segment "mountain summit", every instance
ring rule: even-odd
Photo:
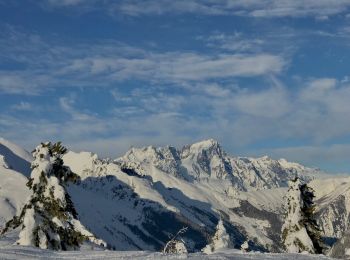
[[[141,148],[133,148],[126,153],[123,157],[116,159],[116,162],[126,168],[131,168],[141,175],[147,175],[151,172],[150,167],[154,167],[173,176],[189,181],[204,181],[209,182],[217,180],[223,180],[236,189],[241,191],[267,189],[281,187],[287,187],[288,179],[298,176],[306,181],[312,179],[308,175],[320,173],[320,170],[308,168],[296,163],[289,163],[284,160],[273,160],[266,156],[258,158],[235,157],[227,154],[215,139],[210,139],[185,146],[179,150],[170,146],[156,148],[152,146]]]

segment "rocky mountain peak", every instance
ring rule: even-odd
[[[184,158],[190,155],[197,155],[201,153],[205,153],[213,155],[215,154],[218,155],[222,155],[223,151],[220,145],[217,140],[212,139],[208,139],[189,145],[187,145],[182,148],[182,153],[181,151],[182,158]]]

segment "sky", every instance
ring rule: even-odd
[[[350,173],[350,0],[117,0],[0,0],[0,136],[30,150],[43,140],[60,141],[75,151],[85,150],[114,158],[123,154],[131,147],[172,145],[177,147],[210,138],[216,139],[229,154],[240,156],[259,156],[268,155],[275,159],[282,158],[335,173]]]

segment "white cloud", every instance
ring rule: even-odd
[[[82,113],[84,112],[79,111],[74,108],[76,96],[72,95],[68,97],[63,97],[59,98],[59,103],[62,110],[67,113],[71,115],[72,119],[78,121],[94,121],[95,119],[93,116],[87,113]]]
[[[309,84],[301,93],[301,97],[302,99],[311,100],[318,100],[322,101],[322,100],[330,91],[331,93],[334,89],[337,83],[336,79],[330,78],[322,78],[320,79],[312,80]]]
[[[69,7],[76,6],[83,7],[88,11],[92,9],[103,9],[110,14],[120,14],[132,16],[149,15],[179,14],[186,13],[190,13],[206,15],[235,15],[257,17],[299,17],[312,16],[319,20],[326,20],[330,16],[342,13],[348,13],[350,2],[349,0],[339,0],[335,1],[325,0],[296,0],[292,1],[288,0],[200,0],[145,0],[141,1],[135,0],[121,0],[117,2],[110,0],[99,1],[93,0],[43,0],[48,5],[54,7]]]
[[[47,85],[52,84],[50,77],[43,75],[37,75],[36,72],[25,71],[21,71],[11,72],[0,71],[0,92],[14,94],[37,95],[42,87]]]
[[[289,147],[270,149],[263,150],[258,152],[257,154],[268,154],[276,158],[288,158],[288,160],[298,162],[311,167],[317,167],[315,168],[323,167],[332,172],[341,173],[345,173],[349,169],[345,166],[349,160],[350,148],[350,144],[331,144],[333,145],[315,146],[303,146]],[[334,165],[338,164],[337,170],[334,169]],[[343,172],[339,172],[339,169],[343,169]]]
[[[286,89],[274,87],[269,89],[258,92],[253,92],[243,93],[236,95],[232,101],[234,105],[241,113],[246,114],[257,117],[265,117],[278,119],[276,118],[283,116],[290,111],[291,107],[290,102],[287,91]]]
[[[60,109],[71,117],[67,120],[66,118],[59,121],[55,118],[24,120],[15,116],[0,115],[0,135],[31,148],[38,142],[48,139],[53,140],[62,140],[76,150],[81,149],[95,151],[105,156],[119,156],[132,145],[162,145],[171,144],[179,146],[198,140],[211,137],[218,139],[230,153],[238,155],[250,155],[264,152],[275,157],[282,157],[315,166],[335,163],[344,159],[348,154],[348,145],[328,145],[340,138],[346,138],[350,132],[350,124],[348,117],[350,110],[350,86],[334,79],[319,79],[305,80],[304,85],[297,89],[291,90],[272,78],[272,86],[256,92],[233,85],[215,84],[195,84],[192,88],[185,86],[181,95],[142,88],[128,93],[113,91],[116,104],[107,116],[99,116],[78,107],[81,102],[76,95],[59,98]],[[283,144],[285,140],[307,140],[308,146],[271,149],[266,148],[257,152],[254,148],[248,150],[249,145],[264,142],[268,148],[270,140]],[[326,91],[326,95],[320,95],[318,99],[305,99],[305,92],[310,89]]]
[[[79,73],[86,76],[91,75],[103,75],[110,79],[120,81],[135,78],[151,81],[151,80],[170,82],[192,80],[201,81],[209,79],[235,77],[245,77],[258,76],[277,73],[281,72],[287,62],[281,57],[277,55],[266,54],[246,55],[228,55],[211,56],[195,53],[171,53],[147,53],[143,56],[136,58],[128,58],[117,55],[114,57],[91,57],[72,60],[69,65],[62,69],[61,73]]]
[[[81,4],[85,2],[85,3],[91,1],[89,2],[94,2],[90,0],[47,0],[49,4],[55,5],[58,6],[69,6]]]
[[[21,101],[21,102],[12,106],[12,109],[20,111],[28,111],[33,110],[33,108],[32,104],[27,102]]]
[[[127,80],[141,80],[148,83],[173,84],[182,84],[188,81],[195,81],[202,82],[208,80],[242,77],[255,77],[281,73],[288,63],[282,55],[265,53],[206,54],[195,52],[171,52],[151,51],[130,47],[118,42],[104,42],[93,44],[76,44],[72,46],[60,45],[46,42],[36,35],[19,33],[11,28],[0,37],[0,47],[5,58],[13,62],[23,65],[24,69],[14,71],[0,70],[0,91],[8,93],[36,94],[41,91],[49,89],[65,87],[108,87]]]
[[[210,96],[217,97],[221,97],[223,98],[231,95],[231,93],[232,93],[230,89],[223,87],[216,83],[213,83],[209,84],[201,84],[197,86],[197,88],[199,91],[203,91],[203,93],[207,94]]]
[[[230,35],[229,35],[222,33],[215,33],[207,38],[203,37],[199,37],[199,39],[202,39],[206,41],[208,46],[211,47],[216,48],[218,47],[225,50],[239,52],[256,52],[260,51],[261,52],[262,47],[266,44],[265,40],[258,38],[245,38],[241,33],[237,33]]]
[[[282,17],[286,16],[297,17],[304,16],[325,17],[344,12],[350,7],[350,1],[346,0],[331,1],[327,0],[296,0],[294,1],[284,0],[208,0],[204,1],[198,0],[176,1],[166,0],[148,0],[144,1],[124,0],[114,8],[119,12],[132,16],[143,15],[174,13],[196,13],[208,15],[238,15],[258,17]]]

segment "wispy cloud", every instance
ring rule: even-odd
[[[41,91],[64,86],[79,87],[94,87],[107,86],[129,80],[140,80],[150,83],[156,83],[169,84],[186,82],[239,77],[254,77],[280,73],[288,63],[283,56],[277,54],[263,53],[256,53],[252,54],[240,53],[205,54],[196,52],[170,52],[150,51],[125,45],[119,42],[107,41],[88,45],[83,43],[70,46],[46,42],[38,36],[34,35],[19,33],[13,30],[8,30],[8,35],[4,34],[0,44],[4,56],[13,62],[20,64],[23,69],[13,70],[0,70],[0,91],[10,93],[36,94]]]
[[[29,111],[33,110],[33,107],[31,103],[22,101],[21,102],[12,106],[12,109],[19,111]]]
[[[276,158],[287,158],[292,161],[296,161],[307,165],[325,170],[336,173],[347,173],[347,163],[349,160],[350,148],[350,144],[333,144],[331,145],[326,145],[312,146],[314,145],[307,146],[285,147],[283,148],[267,149],[257,152],[257,154],[268,154]],[[334,170],[334,164],[338,164],[337,171]]]
[[[88,0],[47,0],[48,3],[52,5],[61,6],[71,6],[81,4],[85,2],[85,3],[88,2],[92,3],[94,1]]]
[[[350,98],[350,86],[334,79],[307,79],[299,89],[292,90],[275,80],[268,82],[270,86],[257,92],[234,85],[210,84],[198,84],[191,88],[185,88],[182,94],[148,91],[142,88],[126,93],[118,90],[112,91],[116,103],[108,115],[99,116],[88,110],[80,108],[77,95],[62,97],[59,100],[60,109],[71,117],[70,118],[55,122],[49,119],[41,119],[35,124],[4,115],[0,117],[1,135],[24,143],[29,141],[20,139],[24,136],[32,142],[39,141],[36,133],[40,132],[40,138],[59,139],[71,144],[74,149],[82,149],[93,150],[105,155],[120,155],[129,145],[165,145],[171,143],[175,145],[182,145],[187,142],[204,138],[213,137],[223,141],[226,148],[230,151],[240,150],[252,144],[266,140],[307,140],[309,147],[326,147],[329,142],[348,136],[350,129],[348,117],[350,110],[348,102]],[[306,145],[288,150],[279,150],[269,153],[275,156],[285,156],[303,162],[308,160],[302,160],[303,154],[311,158],[308,162],[316,162],[315,150],[304,149]],[[334,153],[341,153],[338,148]],[[23,134],[20,129],[26,129]],[[28,138],[31,132],[33,137]],[[296,151],[293,156],[292,151]]]
[[[205,15],[233,15],[270,18],[273,17],[302,17],[309,16],[314,17],[319,20],[326,20],[330,16],[346,12],[349,8],[350,4],[349,0],[339,0],[335,1],[323,0],[297,0],[293,1],[283,0],[207,0],[179,0],[175,1],[169,0],[146,0],[142,1],[134,0],[121,0],[117,2],[110,0],[97,1],[95,0],[43,0],[48,4],[54,7],[66,7],[79,6],[90,7],[85,10],[98,9],[102,9],[111,14],[121,14],[130,16],[151,15],[177,14],[190,13]]]
[[[20,71],[0,71],[0,92],[12,94],[38,95],[45,87],[46,89],[51,85],[56,82],[53,78],[43,72],[39,73],[36,71],[24,71],[18,70]]]
[[[147,53],[143,56],[135,58],[127,58],[119,56],[111,57],[92,57],[73,60],[70,65],[63,69],[65,73],[84,73],[80,75],[105,75],[107,78],[121,81],[133,78],[154,80],[167,81],[169,82],[187,80],[202,80],[240,76],[241,77],[266,75],[272,73],[279,73],[284,67],[286,63],[283,58],[278,56],[269,54],[247,55],[228,55],[210,56],[194,53],[185,53],[172,52],[168,53]]]
[[[326,17],[344,12],[349,9],[350,3],[348,0],[331,1],[323,0],[299,0],[295,1],[273,0],[252,0],[248,1],[214,0],[202,1],[198,0],[182,1],[160,0],[148,0],[144,1],[126,0],[120,3],[116,8],[119,12],[129,15],[165,14],[166,13],[197,13],[207,15],[237,15],[259,17],[282,17],[286,16],[295,17],[305,16]]]
[[[59,98],[59,103],[62,110],[67,113],[71,116],[73,120],[80,121],[92,121],[96,119],[90,114],[90,116],[88,113],[84,113],[75,109],[74,104],[75,106],[75,97],[76,96],[72,95],[68,97],[63,97]]]
[[[239,154],[243,151],[254,152],[259,147],[279,147],[271,153],[276,156],[286,154],[300,161],[303,155],[311,162],[327,156],[326,146],[349,141],[350,125],[348,118],[350,94],[349,80],[344,67],[336,66],[349,60],[346,54],[349,32],[346,19],[341,19],[348,11],[350,1],[328,1],[240,0],[236,1],[222,0],[190,0],[186,1],[154,0],[136,1],[130,0],[113,1],[105,0],[41,0],[29,2],[40,4],[45,10],[32,8],[43,20],[47,19],[46,11],[61,17],[68,15],[67,24],[72,23],[71,33],[62,35],[62,28],[49,33],[37,25],[37,21],[19,28],[8,25],[0,25],[0,95],[10,98],[3,104],[0,116],[0,135],[32,148],[36,143],[48,139],[62,140],[76,149],[92,150],[102,154],[114,156],[123,152],[131,145],[179,145],[210,137],[220,139],[228,151]],[[143,40],[143,21],[149,21],[146,26],[157,24],[165,18],[154,15],[166,15],[167,30],[156,32]],[[79,32],[80,24],[91,25],[91,16],[99,20],[87,38],[86,31]],[[264,19],[280,17],[312,17],[321,21],[285,19]],[[134,31],[132,36],[124,39],[135,44],[131,45],[115,40],[129,33],[131,27]],[[209,21],[216,25],[188,32],[200,23],[207,25]],[[339,154],[348,151],[337,146],[332,154]],[[195,14],[181,17],[181,24],[177,23],[178,14]],[[115,35],[115,25],[120,26],[121,34]],[[110,23],[100,31],[96,31],[109,19]],[[198,15],[213,15],[208,21]],[[226,20],[238,23],[228,28]],[[21,5],[14,2],[11,10]],[[325,71],[327,65],[327,77],[321,78]],[[323,154],[317,154],[317,148],[321,149]],[[222,19],[221,15],[233,16]],[[37,28],[35,33],[28,28]],[[319,40],[321,45],[313,47]],[[173,41],[177,36],[180,42]],[[163,34],[172,36],[163,38]]]
[[[265,43],[266,45],[265,40],[257,38],[244,38],[242,34],[237,32],[235,34],[231,35],[216,32],[208,37],[197,37],[197,39],[206,41],[208,46],[211,47],[217,48],[218,47],[222,49],[231,51],[240,52],[257,52],[262,50],[262,47]]]

